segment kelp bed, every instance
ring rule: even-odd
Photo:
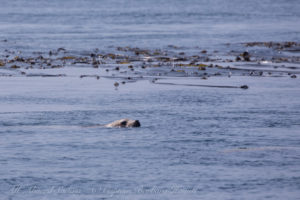
[[[63,48],[52,50],[45,52],[29,52],[24,53],[15,49],[3,49],[0,55],[0,76],[21,76],[62,77],[71,75],[63,73],[58,73],[59,69],[71,67],[76,68],[96,68],[95,73],[82,73],[77,78],[94,78],[99,79],[102,77],[115,79],[121,83],[132,82],[145,79],[148,79],[154,82],[165,77],[197,77],[204,80],[214,76],[248,76],[275,77],[288,76],[292,78],[296,78],[300,72],[300,43],[294,42],[249,42],[251,43],[233,44],[224,44],[226,51],[212,50],[207,50],[197,47],[189,48],[170,45],[162,49],[146,49],[134,47],[114,47],[110,48],[111,52],[105,52],[98,49],[94,49],[89,51],[75,51]],[[49,72],[49,69],[56,69],[54,74]],[[0,41],[5,43],[8,41]]]

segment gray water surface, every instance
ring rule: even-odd
[[[170,45],[189,47],[198,46],[206,48],[211,48],[220,44],[259,41],[300,41],[300,5],[298,0],[253,0],[249,1],[237,0],[226,1],[218,0],[142,0],[138,1],[134,0],[64,0],[40,1],[36,0],[28,1],[23,0],[9,1],[1,0],[0,13],[0,38],[7,39],[10,44],[23,50],[33,50],[63,47],[70,49],[90,49],[95,48],[104,49],[110,46],[132,46],[152,48],[160,48]]]
[[[161,85],[151,83],[148,78],[114,88],[115,78],[78,78],[83,74],[106,73],[103,66],[67,66],[60,69],[42,70],[37,66],[33,69],[26,69],[27,65],[15,70],[7,66],[1,67],[0,86],[0,200],[44,200],[155,199],[248,199],[300,199],[300,84],[299,77],[291,79],[287,72],[283,77],[280,71],[272,77],[266,73],[262,76],[244,76],[239,72],[230,77],[216,76],[203,81],[200,77],[162,77],[161,81],[180,85]],[[238,46],[237,55],[248,48],[240,48],[241,42],[268,41],[300,41],[300,5],[298,0],[253,0],[249,1],[235,0],[230,1],[212,0],[137,0],[54,0],[50,1],[26,0],[0,1],[0,59],[12,59],[18,56],[38,57],[41,50],[46,58],[50,50],[62,47],[83,56],[89,55],[96,48],[106,53],[119,46],[139,47],[152,50],[166,49],[168,45],[175,45],[185,52],[189,49],[198,53],[205,48],[210,53],[215,50],[219,50],[215,57],[225,54]],[[299,52],[282,52],[255,46],[250,55],[269,56],[268,69],[281,70],[280,63],[272,63],[272,55],[299,56]],[[122,129],[99,126],[123,118],[139,119],[143,127]],[[247,83],[250,89],[230,88],[214,88],[183,86],[183,84],[242,86]],[[67,73],[66,77],[43,77],[25,76],[31,73],[51,73]],[[290,61],[281,65],[294,67],[294,73],[300,63]],[[264,66],[253,63],[257,69]],[[162,69],[171,70],[169,65]],[[226,43],[234,44],[229,48]]]
[[[298,199],[300,184],[299,158],[300,154],[299,141],[299,112],[300,108],[298,80],[287,78],[281,82],[274,82],[271,78],[231,79],[228,84],[247,83],[253,87],[249,90],[156,85],[145,81],[125,85],[114,91],[110,80],[102,80],[70,78],[34,78],[23,77],[2,79],[0,101],[1,109],[0,120],[1,148],[1,161],[0,180],[1,196],[5,199],[152,199],[269,199]],[[125,129],[97,127],[89,128],[85,126],[96,124],[104,124],[123,117],[139,119],[143,127]],[[226,77],[222,82],[229,82]]]

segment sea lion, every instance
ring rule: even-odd
[[[119,127],[121,128],[128,127],[126,128],[131,127],[140,127],[141,125],[139,121],[139,120],[124,119],[120,119],[120,120],[115,121],[104,126],[107,127]]]

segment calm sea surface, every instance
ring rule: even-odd
[[[116,90],[113,86],[114,80],[68,77],[45,78],[41,77],[1,76],[0,81],[0,200],[44,200],[153,199],[250,199],[300,199],[300,80],[287,77],[272,78],[252,77],[217,77],[209,79],[207,83],[222,85],[250,85],[248,90],[229,88],[205,88],[182,86],[158,85],[143,81],[125,85]],[[8,1],[0,0],[0,53],[6,49],[32,52],[45,51],[62,47],[72,50],[91,50],[97,48],[104,50],[119,46],[145,47],[150,49],[165,48],[170,44],[189,48],[197,46],[209,49],[225,49],[225,43],[235,43],[257,41],[300,41],[300,4],[298,0],[250,0],[246,1],[200,0],[164,0],[141,1],[109,0],[100,1],[92,0],[53,0],[49,1],[23,0]],[[142,128],[117,129],[87,126],[107,123],[122,118],[140,119]],[[195,81],[194,79],[170,78],[174,82]]]
[[[95,48],[104,49],[109,46],[131,46],[159,48],[169,45],[210,47],[214,45],[251,41],[300,41],[300,4],[298,0],[253,0],[249,1],[237,0],[226,1],[220,0],[95,0],[55,0],[43,1],[33,0],[29,1],[23,0],[8,1],[0,0],[0,38],[6,39],[17,47],[28,49],[45,49],[63,47],[71,49],[90,49]]]

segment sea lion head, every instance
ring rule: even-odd
[[[127,127],[140,127],[141,125],[139,121],[140,120],[128,120],[126,126]]]

